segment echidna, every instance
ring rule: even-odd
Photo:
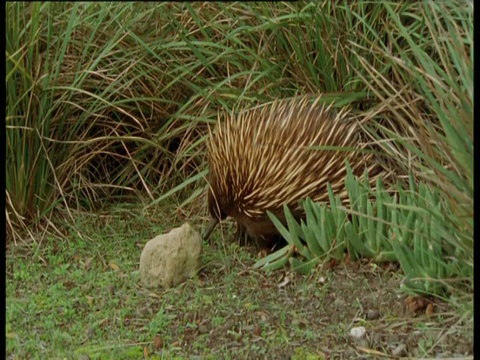
[[[267,214],[268,210],[284,221],[283,203],[287,204],[297,220],[303,215],[299,200],[309,197],[316,202],[328,201],[327,181],[331,183],[333,192],[347,202],[348,198],[344,184],[346,173],[345,161],[347,158],[354,174],[361,177],[367,168],[370,184],[374,187],[377,176],[381,174],[380,165],[373,153],[363,151],[369,146],[362,135],[362,128],[359,122],[349,115],[349,111],[345,109],[337,112],[321,103],[322,97],[318,95],[312,103],[307,95],[289,100],[278,100],[266,105],[256,107],[234,115],[227,116],[223,122],[219,121],[214,132],[210,131],[207,147],[209,168],[209,179],[208,208],[212,219],[206,230],[204,237],[208,237],[218,222],[230,216],[252,238],[270,247],[279,235]]]

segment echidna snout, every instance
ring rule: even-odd
[[[222,200],[220,199],[216,199],[212,191],[210,190],[209,189],[207,202],[209,212],[211,217],[214,218],[218,219],[220,221],[226,219],[228,215],[222,210],[220,201]]]
[[[215,197],[211,189],[208,192],[207,204],[211,219],[207,225],[203,238],[206,241],[210,235],[220,221],[225,219],[229,216],[221,209],[221,206]]]

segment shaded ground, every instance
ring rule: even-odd
[[[199,276],[174,289],[149,291],[142,287],[139,280],[138,263],[143,245],[156,234],[167,231],[139,214],[119,211],[113,215],[79,217],[78,224],[85,235],[83,240],[71,230],[68,241],[46,237],[37,245],[10,247],[7,251],[7,359],[45,358],[114,359],[168,358],[273,359],[373,358],[401,356],[420,357],[473,357],[473,318],[464,319],[447,305],[436,302],[429,317],[424,309],[415,314],[405,309],[405,296],[398,292],[401,277],[396,270],[365,263],[349,263],[327,271],[320,269],[308,277],[286,271],[270,273],[250,268],[258,258],[257,250],[221,242],[219,233],[204,248],[203,260],[204,268]],[[362,326],[367,330],[362,339],[356,340],[350,336],[350,329]]]

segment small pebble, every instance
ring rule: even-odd
[[[368,310],[366,315],[366,319],[369,320],[377,320],[380,316],[380,315],[379,311],[375,310]]]
[[[357,339],[361,339],[365,334],[366,333],[366,329],[362,326],[358,327],[355,327],[350,330],[350,335],[355,338]]]

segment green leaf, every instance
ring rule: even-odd
[[[301,225],[305,236],[305,241],[308,247],[313,254],[317,257],[318,257],[325,254],[325,253],[318,243],[317,237],[314,231],[307,224],[302,221]]]
[[[327,235],[327,231],[325,217],[325,213],[326,209],[325,206],[320,206],[318,214],[319,214],[321,227],[320,230],[320,246],[325,250],[323,251],[327,252],[331,251],[332,245],[331,239]]]
[[[398,229],[394,228],[393,231],[395,235],[395,239],[391,241],[392,246],[400,264],[408,279],[416,278],[420,271],[412,252],[402,241],[395,240],[401,236]]]
[[[414,231],[413,226],[414,228],[415,215],[417,214],[413,211],[410,211],[408,214],[402,229],[403,235],[402,240],[408,247],[412,246],[411,238]]]
[[[292,243],[296,246],[300,254],[309,260],[313,259],[313,255],[309,249],[303,245],[302,241],[300,240],[299,233],[301,230],[301,228],[286,204],[284,204],[284,211]]]
[[[363,252],[363,245],[359,240],[357,235],[351,223],[349,221],[345,226],[346,236],[347,236],[346,240],[347,248],[349,252],[350,258],[353,260],[358,260]]]
[[[288,262],[288,258],[293,254],[293,245],[288,245],[270,254],[256,262],[253,266],[255,268],[263,268],[266,270],[275,270],[284,266]]]
[[[330,209],[328,209],[326,205],[322,205],[322,214],[323,226],[325,230],[325,235],[326,243],[330,251],[333,244],[333,240],[335,239],[336,229],[335,222],[332,213]]]
[[[314,253],[322,254],[326,253],[329,249],[326,249],[322,246],[323,242],[321,238],[322,235],[320,226],[319,226],[315,212],[318,211],[318,206],[315,205],[311,199],[307,198],[305,202],[306,220],[307,221],[305,227],[311,230],[312,237],[311,242],[316,244],[310,244],[310,240],[308,244]],[[304,228],[304,234],[306,231]]]
[[[329,198],[330,206],[332,213],[336,213],[337,212],[336,199],[331,185],[329,181],[327,184],[328,194]]]
[[[267,210],[267,214],[274,225],[279,232],[282,237],[290,244],[294,244],[291,236],[289,231],[288,230],[283,224],[275,215],[275,214]]]
[[[303,262],[294,257],[290,257],[289,261],[293,269],[298,272],[304,275],[306,275],[310,274],[314,267],[318,264],[319,260],[319,258],[317,257],[305,262]]]
[[[373,259],[377,262],[394,262],[398,261],[398,258],[394,250],[390,251],[383,251],[377,254]]]
[[[376,227],[379,223],[375,221],[373,211],[373,207],[372,203],[368,200],[367,207],[367,222],[365,226],[366,226],[366,236],[367,240],[366,241],[369,245],[373,252],[377,253],[381,251],[381,247],[379,247],[376,241]]]

